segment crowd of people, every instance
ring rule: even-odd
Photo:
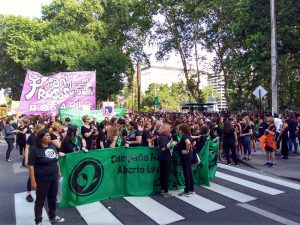
[[[112,117],[99,122],[97,118],[91,118],[87,115],[82,116],[83,125],[79,127],[73,125],[69,117],[62,121],[59,116],[52,117],[42,116],[24,116],[3,118],[0,122],[0,128],[7,143],[6,160],[11,161],[10,155],[14,147],[14,141],[18,147],[20,156],[23,160],[23,165],[28,167],[29,175],[27,185],[28,194],[26,198],[29,203],[34,201],[30,190],[36,190],[35,211],[35,224],[42,224],[42,209],[47,197],[49,212],[49,218],[51,222],[61,222],[65,220],[56,215],[56,198],[58,186],[57,180],[61,176],[58,159],[66,154],[82,151],[87,152],[97,149],[111,148],[123,146],[128,147],[140,146],[151,147],[157,147],[159,152],[161,195],[165,197],[171,196],[168,187],[168,182],[173,152],[178,151],[185,180],[185,187],[182,195],[187,197],[194,194],[194,184],[192,172],[193,159],[195,154],[200,152],[208,139],[215,141],[220,140],[219,151],[219,160],[231,165],[233,163],[238,166],[240,160],[251,160],[253,151],[256,151],[258,141],[265,136],[266,166],[271,167],[276,165],[275,154],[280,154],[282,158],[287,159],[291,150],[297,151],[297,139],[300,144],[300,116],[292,113],[288,116],[275,114],[274,116],[249,113],[238,115],[231,113],[201,113],[197,112],[192,114],[172,113],[144,113],[129,115],[120,118]]]

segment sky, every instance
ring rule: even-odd
[[[44,5],[48,4],[53,0],[0,0],[0,14],[7,15],[12,15],[29,17],[31,18],[36,17],[40,18],[41,16],[41,6]]]
[[[0,0],[0,14],[7,15],[12,15],[28,17],[32,18],[35,17],[40,18],[42,14],[41,13],[42,8],[41,7],[42,5],[46,5],[50,4],[53,0]],[[172,53],[170,57],[167,61],[161,62],[157,62],[155,58],[155,53],[157,49],[154,47],[155,48],[150,47],[150,48],[146,46],[146,52],[151,54],[150,60],[152,65],[155,64],[159,64],[164,66],[168,66],[177,67],[181,68],[182,66],[179,56],[173,53]]]

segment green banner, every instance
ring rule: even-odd
[[[101,110],[81,110],[65,109],[61,109],[59,110],[59,114],[62,122],[63,120],[64,122],[65,118],[69,117],[71,121],[70,123],[80,128],[83,124],[82,117],[84,115],[88,115],[91,119],[94,117],[96,117],[98,122],[101,122],[105,119]],[[119,118],[120,117],[124,116],[125,110],[125,108],[115,108],[115,116]]]
[[[156,148],[140,147],[135,147],[129,148],[121,147],[117,148],[95,150],[87,153],[81,152],[68,154],[60,159],[60,164],[62,176],[64,177],[62,185],[62,199],[59,205],[62,208],[67,207],[71,207],[111,198],[117,198],[127,196],[147,196],[160,190],[159,177],[159,169],[158,152]],[[217,149],[211,151],[216,145],[212,141],[208,141],[205,146],[199,154],[201,162],[193,168],[193,172],[195,180],[195,184],[202,184],[209,185],[209,179],[213,177],[216,171],[216,163],[214,154],[219,154]],[[169,180],[170,189],[182,189],[184,186],[184,179],[178,152],[173,152],[171,171]]]

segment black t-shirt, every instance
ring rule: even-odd
[[[108,142],[106,133],[101,130],[100,130],[98,134],[97,148],[100,149],[100,141],[103,142],[104,148],[108,148]]]
[[[134,130],[136,131],[131,132],[133,131],[129,131],[128,134],[127,139],[126,137],[127,141],[135,141],[137,136],[142,136],[142,132],[139,130]]]
[[[235,134],[235,129],[233,128],[228,129],[230,130],[224,130],[223,135],[224,133],[224,143],[235,143],[235,137],[234,132]]]
[[[249,133],[250,129],[252,129],[251,126],[248,125],[246,126],[243,125],[242,128],[242,134],[246,134]]]
[[[81,129],[81,133],[83,138],[85,139],[87,147],[88,150],[92,150],[92,147],[93,135],[88,136],[90,137],[85,137],[84,134],[86,133],[90,133],[92,130],[91,126],[90,128],[88,128],[84,126],[82,126]]]
[[[162,160],[171,159],[171,154],[169,149],[167,149],[167,145],[170,141],[170,137],[166,135],[160,135],[158,139],[159,158],[159,160]],[[163,152],[162,149],[165,148],[165,149]]]
[[[58,153],[54,145],[50,143],[48,147],[35,146],[31,149],[29,154],[28,165],[33,166],[34,166],[35,176],[36,181],[39,182],[49,182],[54,179],[57,179],[58,175],[58,167],[57,163],[58,159]]]
[[[288,125],[289,137],[294,138],[296,137],[297,123],[295,120],[292,120],[288,122]]]
[[[200,139],[199,137],[196,141],[196,152],[198,153],[202,150],[205,145],[207,140],[208,140],[209,136],[209,134],[201,134]]]
[[[25,145],[26,143],[26,134],[21,133],[17,133],[16,138],[16,142],[17,144],[21,144]],[[27,128],[27,130],[29,130],[28,127],[24,126],[23,127],[19,126],[17,129],[22,132]]]
[[[77,140],[77,145],[75,144],[76,143],[67,138],[64,138],[62,142],[60,151],[67,154],[70,153],[81,151],[83,146],[81,138],[77,136],[76,138]]]
[[[189,139],[191,143],[192,146],[192,139],[189,135],[185,134],[183,134],[178,145],[179,151],[180,149],[180,154],[181,156],[186,157],[186,156],[191,155],[191,151],[188,153],[190,154],[182,154],[181,151],[183,150],[192,150],[190,149],[186,149],[186,143],[185,143],[187,139]]]
[[[142,146],[148,146],[148,141],[146,140],[151,139],[151,135],[152,137],[150,130],[144,130],[142,133]]]

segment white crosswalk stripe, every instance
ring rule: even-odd
[[[220,172],[216,172],[216,177],[235,183],[258,191],[266,193],[266,194],[275,195],[284,193],[283,191],[279,190],[269,187],[249,181],[236,177]]]
[[[135,207],[141,211],[146,215],[159,224],[167,224],[182,220],[185,218],[176,213],[149,197],[124,197],[124,199],[128,201],[130,203]]]
[[[99,202],[96,202],[88,204],[75,207],[87,224],[92,225],[122,225],[122,223],[107,209]]]
[[[15,207],[16,225],[29,225],[34,224],[34,202],[29,203],[29,202],[26,201],[27,192],[21,192],[23,193],[18,193],[14,194]],[[43,209],[43,224],[46,225],[51,225],[51,223],[49,221],[48,216],[44,208]]]
[[[231,189],[217,184],[212,182],[210,182],[210,186],[202,186],[207,189],[215,192],[219,194],[235,200],[242,203],[252,201],[258,199],[256,198],[251,196],[237,191]]]
[[[225,206],[221,205],[206,198],[200,196],[196,194],[194,194],[188,197],[184,196],[179,196],[178,194],[182,192],[182,190],[180,191],[172,191],[173,195],[179,199],[201,210],[208,213],[211,212],[221,209],[225,208]]]
[[[266,181],[283,186],[297,190],[300,190],[300,185],[286,180],[279,179],[277,178],[264,175],[238,168],[222,164],[218,164],[218,167],[231,171],[248,176],[256,178],[261,180]]]
[[[283,224],[300,225],[296,222],[279,216],[273,216],[273,213],[266,210],[262,210],[254,206],[257,198],[252,191],[251,195],[246,194],[248,188],[267,194],[267,196],[281,194],[285,192],[268,186],[269,179],[265,178],[268,176],[260,176],[251,173],[247,173],[243,170],[233,170],[227,167],[221,166],[223,171],[227,169],[234,172],[258,179],[263,185],[251,181],[227,174],[223,172],[217,172],[215,177],[222,179],[222,185],[216,183],[221,180],[216,179],[211,182],[209,187],[201,186],[211,193],[207,195],[194,194],[189,197],[177,195],[183,191],[170,191],[174,196],[172,201],[176,200],[176,204],[184,206],[187,204],[200,210],[206,213],[211,213],[220,210],[226,210],[228,204],[224,198],[219,200],[218,196],[222,195],[230,199],[235,201],[238,206],[247,210]],[[158,202],[151,196],[149,197],[124,197],[123,199],[130,203],[129,207],[134,208],[134,211],[138,210],[143,216],[147,216],[151,221],[160,224],[169,224],[176,223],[180,224],[180,221],[184,221],[189,217],[186,212],[176,211],[178,208],[171,209],[164,205],[163,201]],[[100,202],[96,202],[88,204],[75,207],[86,225],[117,225],[128,224],[125,218],[120,217],[116,208],[112,211]],[[15,194],[15,205],[16,225],[28,225],[33,224],[34,216],[34,203],[30,203],[26,202],[26,192]],[[235,190],[231,183],[235,183],[244,187],[244,193]],[[43,224],[50,225],[45,209],[43,211],[44,215]],[[277,178],[276,184],[279,184],[285,180]],[[290,186],[282,185],[294,189],[298,186],[288,185]],[[214,200],[208,199],[214,194]],[[121,201],[117,199],[114,201]]]

